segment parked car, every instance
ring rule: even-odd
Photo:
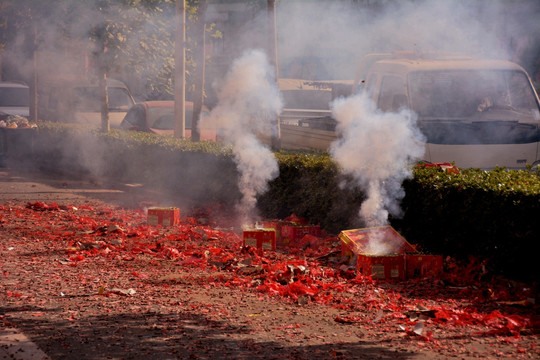
[[[131,107],[122,121],[120,127],[127,130],[132,130],[148,132],[163,135],[173,135],[175,122],[174,113],[174,101],[146,101],[138,103]],[[186,115],[185,113],[185,138],[191,138],[193,110],[193,102],[187,101],[185,104]],[[216,129],[204,128],[201,131],[201,140],[216,140]],[[203,108],[202,117],[209,111]]]
[[[100,127],[101,125],[101,113],[98,83],[77,79],[65,80],[61,79],[43,83],[41,88],[40,101],[40,116],[51,121],[57,121],[71,123],[80,123]],[[109,107],[109,122],[111,128],[119,128],[121,123],[127,112],[135,103],[130,91],[124,83],[118,80],[109,78],[107,80]]]
[[[22,83],[14,82],[0,82],[0,120],[4,120],[9,116],[22,116],[28,118],[29,114],[30,94],[28,86]]]

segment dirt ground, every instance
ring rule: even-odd
[[[77,180],[64,176],[46,177],[6,169],[0,172],[0,326],[19,328],[52,359],[462,359],[539,359],[537,286],[484,275],[477,263],[456,265],[447,260],[445,274],[436,279],[417,279],[396,283],[382,283],[354,273],[338,256],[339,244],[331,235],[315,245],[260,254],[250,248],[241,248],[241,232],[230,228],[222,209],[199,209],[197,213],[183,210],[180,225],[169,227],[148,225],[145,209],[157,197],[135,185],[105,186],[94,180]]]

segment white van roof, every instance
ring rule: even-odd
[[[368,72],[381,72],[399,74],[403,74],[416,71],[433,71],[456,70],[512,70],[525,71],[522,67],[509,61],[501,60],[481,59],[463,55],[440,52],[418,52],[403,51],[399,52],[374,54],[369,54],[364,57],[360,63],[355,78],[355,86],[366,79]]]
[[[386,59],[375,62],[369,71],[381,71],[393,73],[405,73],[417,71],[433,71],[456,70],[523,70],[523,68],[517,64],[508,61],[500,60],[486,60],[467,58],[469,59],[441,58],[436,59]]]

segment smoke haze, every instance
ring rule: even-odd
[[[304,73],[320,79],[335,80],[353,80],[359,60],[368,53],[414,50],[422,51],[437,50],[516,61],[531,71],[538,61],[540,37],[540,2],[536,0],[478,0],[402,1],[381,0],[375,1],[276,1],[278,51],[280,76],[289,76],[292,60],[298,57],[307,58]],[[208,84],[217,80],[215,90],[220,103],[213,109],[211,117],[223,130],[223,138],[233,146],[236,164],[241,174],[242,199],[238,209],[247,217],[253,215],[256,196],[265,190],[267,182],[277,175],[277,164],[271,152],[256,138],[258,133],[270,134],[275,131],[270,122],[281,110],[282,103],[264,52],[252,49],[265,46],[267,42],[267,12],[263,1],[259,13],[254,13],[248,2],[221,2],[209,5],[209,18],[224,35],[208,55],[215,65],[223,59],[237,59],[227,73],[217,66],[208,73]],[[389,214],[399,214],[398,202],[403,195],[400,183],[410,175],[407,170],[408,163],[420,155],[420,139],[414,124],[414,116],[408,112],[380,114],[365,96],[360,95],[347,99],[340,99],[331,105],[343,139],[332,146],[332,155],[344,170],[353,176],[366,193],[367,199],[359,214],[365,223],[371,225],[386,223]],[[92,70],[89,55],[93,50],[88,42],[75,43],[105,19],[93,1],[70,2],[58,4],[36,18],[39,34],[39,75],[86,75]],[[147,44],[159,30],[157,24],[164,23],[174,29],[174,8],[150,15],[139,9],[118,9],[106,19],[120,28],[127,18],[136,21],[128,38],[114,39],[137,48]],[[148,51],[136,59],[116,58],[116,74],[133,89],[138,87],[139,100],[146,100],[147,93],[141,79],[150,73],[164,75],[153,67],[171,68],[174,64],[161,59],[161,55]],[[17,33],[2,53],[3,62],[11,71],[2,75],[10,80],[19,76],[24,80],[29,79],[32,69],[32,58],[28,56],[28,44],[24,32]],[[88,144],[89,149],[80,161],[95,174],[100,174],[105,158],[99,157],[100,149],[91,149],[92,144]],[[55,15],[67,19],[65,30],[53,21]],[[134,166],[138,163],[135,157],[124,161]],[[174,46],[170,35],[165,48]]]
[[[247,52],[233,63],[232,67],[222,83],[216,83],[218,99],[218,103],[201,125],[217,127],[225,142],[232,145],[235,161],[240,174],[239,187],[242,194],[242,198],[238,208],[243,224],[246,224],[255,218],[256,196],[266,191],[268,182],[278,175],[278,168],[277,161],[271,150],[258,139],[257,134],[268,134],[276,131],[274,122],[281,111],[282,103],[277,84],[273,75],[274,71],[263,52],[259,50],[253,50]]]
[[[369,235],[369,240],[365,252],[369,254],[381,256],[395,254],[399,248],[403,245],[401,238],[395,237],[390,237],[386,236],[386,232],[382,229],[373,229]]]
[[[332,79],[352,79],[361,56],[371,53],[405,50],[454,52],[468,55],[517,61],[528,69],[537,59],[532,59],[530,52],[537,53],[540,39],[540,1],[506,1],[502,0],[482,1],[441,0],[437,1],[380,1],[362,6],[336,1],[305,3],[278,2],[278,36],[282,75],[286,75],[288,61],[294,57],[320,57],[329,60],[324,69]]]

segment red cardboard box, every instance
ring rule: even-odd
[[[391,226],[384,226],[382,227],[377,227],[342,231],[339,235],[341,243],[341,252],[343,256],[347,256],[352,261],[356,261],[356,268],[358,273],[366,275],[370,275],[375,279],[385,280],[389,281],[394,280],[403,280],[408,278],[429,277],[437,276],[442,272],[443,266],[443,260],[441,255],[428,255],[420,253],[398,233]],[[386,251],[382,254],[372,253],[374,247],[369,245],[371,241],[382,242]]]
[[[264,250],[276,250],[276,233],[274,229],[266,229],[249,229],[243,231],[243,246],[251,246],[256,248],[261,251]]]
[[[282,233],[282,229],[284,225],[289,225],[292,223],[291,222],[280,220],[270,220],[266,221],[262,221],[262,224],[263,228],[274,229],[275,231],[276,243],[276,247],[279,248],[283,248],[288,246],[288,244],[283,241]]]
[[[405,255],[394,255],[378,256],[363,254],[359,254],[357,257],[357,272],[365,275],[370,276],[374,279],[390,281],[401,280],[405,280],[406,276],[405,265]]]
[[[407,254],[405,258],[406,266],[407,278],[411,278],[436,277],[442,273],[443,269],[443,259],[441,255],[412,254]]]
[[[305,235],[320,236],[321,233],[319,225],[295,225],[289,224],[282,226],[281,234],[283,246],[296,246]]]
[[[152,207],[148,209],[147,218],[147,223],[151,225],[158,225],[169,226],[178,225],[180,222],[180,212],[178,208],[174,207],[164,208],[166,207]]]

